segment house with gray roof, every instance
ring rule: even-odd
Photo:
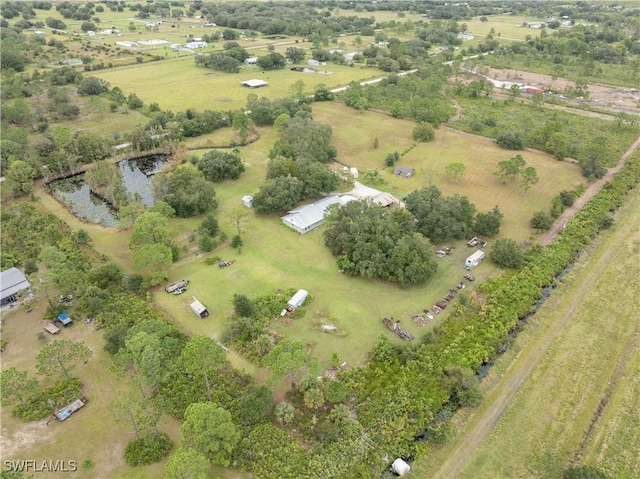
[[[400,166],[396,166],[393,173],[396,176],[407,178],[411,178],[414,174],[415,170],[414,168]]]
[[[24,275],[19,269],[13,267],[0,273],[0,287],[1,291],[0,298],[0,302],[2,306],[11,303],[18,302],[18,293],[19,293],[30,288],[31,285]]]

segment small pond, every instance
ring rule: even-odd
[[[84,173],[53,181],[47,185],[50,193],[71,211],[77,217],[88,222],[101,224],[108,227],[116,227],[118,223],[117,212],[106,202],[91,192],[89,187],[84,183]],[[154,174],[159,172],[169,159],[164,155],[153,155],[130,160],[123,160],[117,164],[123,176],[123,185],[132,199],[136,198],[147,206],[153,206],[152,187],[152,179]]]

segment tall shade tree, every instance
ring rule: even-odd
[[[159,284],[168,278],[168,270],[172,263],[173,254],[171,248],[163,244],[155,243],[146,244],[135,250],[133,257],[133,268],[141,273],[146,277],[146,281],[149,286],[153,286]]]
[[[186,373],[203,378],[206,389],[207,400],[212,401],[211,382],[211,376],[215,373],[217,366],[226,361],[225,352],[212,338],[205,336],[195,336],[186,344],[181,353],[178,364]]]
[[[539,178],[536,169],[533,167],[525,167],[521,174],[520,184],[526,194],[531,187],[531,186],[539,182]]]
[[[14,367],[2,370],[0,374],[0,393],[3,405],[11,405],[20,402],[23,406],[27,405],[25,399],[34,392],[38,384],[35,378],[28,378],[27,372],[18,370]]]
[[[146,212],[135,218],[133,233],[129,244],[131,249],[136,249],[146,244],[159,243],[168,245],[170,241],[168,226],[168,218],[157,212]]]
[[[151,433],[157,433],[157,424],[160,418],[160,414],[158,410],[150,399],[146,398],[136,389],[120,390],[115,396],[109,406],[109,410],[117,423],[127,424],[131,425],[136,437],[136,441],[140,442],[142,438]]]
[[[49,377],[60,374],[66,379],[70,379],[70,373],[79,361],[85,361],[91,356],[92,352],[84,343],[75,342],[65,339],[61,339],[48,344],[42,347],[36,358],[36,367],[39,374]]]
[[[192,403],[187,407],[181,429],[184,445],[192,448],[202,454],[214,464],[225,466],[229,466],[233,451],[240,438],[241,433],[232,420],[231,414],[224,409],[212,403]]]
[[[207,472],[209,465],[205,457],[197,451],[188,447],[180,447],[171,457],[165,466],[164,479],[208,479]]]
[[[318,358],[307,351],[303,342],[286,339],[279,342],[263,359],[263,363],[272,373],[274,378],[289,377],[292,389],[295,389],[296,379],[299,373],[306,370],[311,374],[317,373],[318,365]]]
[[[457,162],[446,165],[445,172],[448,179],[456,184],[463,177],[466,170],[466,166],[462,163]]]
[[[218,207],[214,185],[205,179],[202,173],[189,164],[179,166],[173,170],[167,182],[167,186],[168,192],[163,199],[175,210],[178,217],[189,217],[213,210]]]
[[[33,190],[33,180],[36,176],[36,172],[29,164],[19,160],[13,160],[10,164],[7,170],[6,175],[7,180],[13,181],[15,185],[13,193],[17,196],[21,194],[30,194]]]

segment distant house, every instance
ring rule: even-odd
[[[347,194],[351,197],[364,201],[377,204],[386,207],[395,207],[404,208],[405,206],[403,202],[390,193],[381,191],[364,185],[355,180],[354,184],[354,188]],[[344,199],[347,195],[343,195]]]
[[[208,43],[203,41],[192,41],[184,44],[183,46],[186,48],[192,49],[205,48],[208,46]]]
[[[268,84],[267,82],[262,80],[256,79],[251,79],[240,83],[242,84],[242,85],[249,88],[253,89],[262,87],[266,87]]]
[[[409,167],[397,166],[396,166],[393,173],[396,176],[407,178],[411,178],[414,175],[415,169]]]
[[[29,282],[21,271],[14,267],[11,268],[0,273],[0,289],[1,287],[0,301],[2,306],[8,304],[18,302],[18,293],[29,289],[31,286]]]
[[[327,197],[308,205],[301,206],[292,210],[285,216],[281,218],[284,224],[295,230],[301,234],[304,234],[317,228],[323,223],[329,207],[334,204],[338,204],[343,205],[355,198],[347,195],[342,196],[331,196]]]
[[[248,208],[252,208],[253,206],[252,201],[253,203],[253,196],[249,195],[246,195],[242,197],[243,205]]]
[[[247,65],[257,65],[258,59],[258,57],[250,57],[246,59],[245,59],[244,63]]]
[[[205,306],[194,297],[194,302],[190,304],[190,306],[192,310],[199,318],[203,319],[209,316],[209,312]]]
[[[466,33],[459,33],[457,36],[457,38],[464,41],[467,40],[473,40],[474,38],[474,36],[470,34]]]

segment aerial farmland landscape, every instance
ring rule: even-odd
[[[266,479],[517,478],[640,478],[640,290],[640,7],[637,2],[349,0],[201,1],[3,1],[0,5],[1,114],[0,137],[0,300],[0,478]]]

